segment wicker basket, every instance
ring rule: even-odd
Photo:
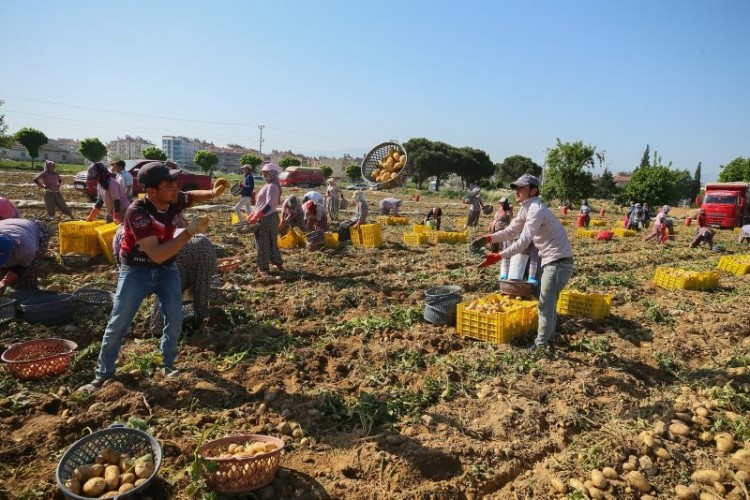
[[[492,205],[484,205],[482,208],[482,213],[485,215],[490,215],[493,213],[494,209]]]
[[[108,314],[111,312],[114,300],[114,292],[100,288],[94,285],[82,286],[74,292],[74,308],[76,313],[83,314],[93,314],[104,310]]]
[[[235,257],[228,258],[217,259],[217,271],[221,273],[233,272],[238,269],[242,262],[242,260]]]
[[[78,467],[85,464],[94,463],[100,452],[105,448],[112,448],[120,454],[126,454],[134,458],[149,454],[153,455],[155,468],[151,476],[142,484],[132,490],[115,497],[121,500],[141,496],[146,493],[157,474],[162,463],[162,452],[161,447],[157,440],[149,434],[141,430],[124,427],[120,424],[115,424],[106,429],[97,431],[82,438],[76,442],[64,453],[56,469],[56,479],[59,489],[67,499],[86,500],[86,497],[74,494],[64,487],[64,483],[73,475],[73,471]]]
[[[234,196],[240,196],[240,195],[242,191],[242,187],[239,183],[233,184],[230,189],[230,193]]]
[[[15,318],[16,308],[16,300],[11,298],[4,299],[0,299],[0,326],[10,322]]]
[[[408,177],[408,157],[405,149],[399,144],[395,142],[385,142],[372,149],[365,157],[361,165],[362,177],[370,184],[374,184],[380,189],[387,189],[394,188],[405,182]],[[374,170],[380,167],[379,162],[383,159],[387,157],[391,149],[395,149],[405,156],[407,162],[395,178],[383,183],[377,183],[372,181],[371,175]]]
[[[533,295],[533,285],[525,281],[515,280],[499,280],[499,291],[504,294],[513,296],[528,297]]]
[[[71,253],[67,254],[61,255],[62,264],[68,267],[84,267],[89,265],[91,261],[92,257],[91,255]]]
[[[2,355],[2,360],[5,364],[6,369],[15,377],[19,379],[36,379],[51,375],[58,375],[66,370],[77,346],[74,342],[62,339],[52,338],[48,339],[37,339],[11,345]]]
[[[74,307],[74,296],[71,294],[55,294],[40,295],[23,301],[20,306],[25,320],[29,323],[33,324],[54,325],[70,321],[72,317]]]
[[[238,434],[214,440],[203,445],[198,451],[207,484],[213,490],[219,493],[238,493],[245,492],[260,488],[270,483],[275,477],[280,461],[280,455],[285,443],[281,440],[271,436],[250,434]],[[231,443],[245,443],[249,441],[258,441],[276,444],[277,448],[273,451],[247,458],[213,458]]]

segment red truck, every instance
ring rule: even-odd
[[[183,191],[212,189],[212,181],[211,177],[203,174],[195,174],[182,170],[178,179],[178,186]],[[87,195],[92,201],[96,199],[97,195],[97,188],[95,180],[87,180],[87,170],[76,174],[74,182],[74,188],[79,191]],[[155,160],[141,159],[136,160],[126,160],[126,169],[133,177],[133,197],[142,192],[143,190],[137,180],[137,175],[140,167]]]
[[[312,167],[290,166],[279,175],[279,182],[282,187],[291,187],[295,186],[306,187],[316,187],[324,184],[324,175],[322,169]]]
[[[750,193],[747,182],[729,182],[727,183],[707,183],[702,201],[701,209],[705,210],[708,225],[716,227],[729,229],[750,223]]]

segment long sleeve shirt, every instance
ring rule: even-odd
[[[277,211],[280,195],[281,194],[277,185],[273,183],[267,183],[261,188],[256,197],[256,201],[255,210],[262,211],[267,206],[269,207],[269,211],[263,215],[264,217],[272,213]]]
[[[491,235],[491,243],[499,243],[519,238],[508,247],[502,251],[503,257],[509,257],[523,252],[532,241],[539,251],[542,265],[565,258],[573,258],[573,252],[564,227],[550,209],[544,205],[539,197],[534,197],[524,202],[518,214],[506,228]]]

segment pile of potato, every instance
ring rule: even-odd
[[[249,441],[245,443],[232,443],[224,448],[218,450],[218,454],[213,456],[212,458],[223,459],[235,458],[240,459],[253,457],[257,455],[273,452],[277,449],[276,445],[269,442]]]
[[[75,469],[71,478],[64,482],[64,487],[74,494],[92,498],[112,498],[132,490],[146,482],[155,471],[155,462],[152,454],[147,454],[136,459],[120,454],[112,448],[105,448],[100,453],[94,464],[81,465]]]
[[[464,307],[464,310],[488,314],[503,313],[517,310],[520,307],[525,307],[534,304],[535,301],[525,300],[521,297],[513,297],[497,294],[499,295],[493,295],[487,298],[474,300]]]
[[[379,161],[379,167],[373,170],[371,177],[372,180],[378,183],[385,183],[397,177],[404,166],[406,159],[406,155],[400,152],[396,148],[391,148],[386,156]]]

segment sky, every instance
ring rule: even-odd
[[[52,138],[97,137],[104,142],[127,135],[141,136],[161,147],[161,135],[180,135],[259,149],[260,125],[264,125],[262,151],[278,150],[317,155],[362,155],[381,142],[419,137],[484,150],[496,164],[513,155],[525,155],[542,166],[547,150],[562,142],[582,141],[605,153],[605,166],[614,172],[629,171],[639,164],[647,144],[668,165],[693,172],[701,161],[703,182],[716,180],[721,166],[740,156],[750,157],[750,2],[746,0],[577,0],[397,1],[289,0],[259,1],[137,0],[119,1],[1,0],[0,5],[0,98],[9,132],[33,126]]]

